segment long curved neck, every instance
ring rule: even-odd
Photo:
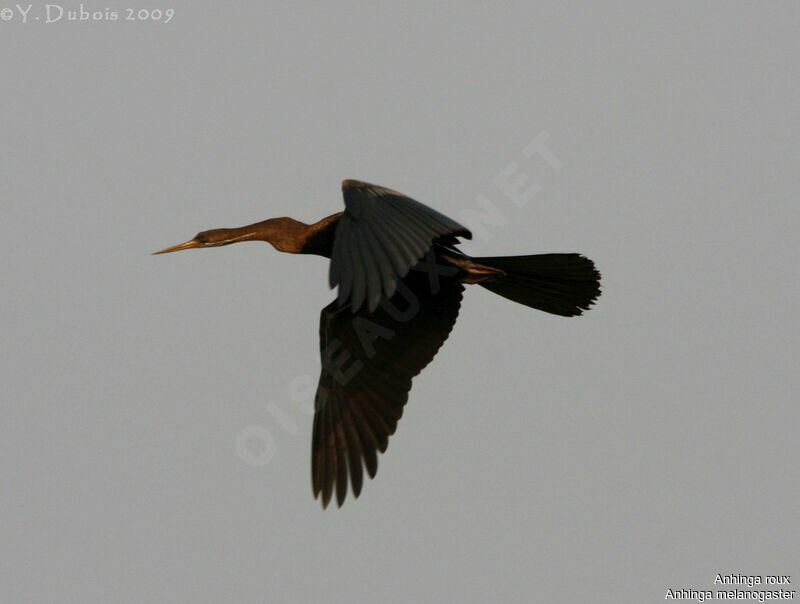
[[[309,226],[305,224],[290,218],[275,218],[236,228],[226,229],[226,244],[247,241],[262,241],[267,242],[280,251],[290,253],[301,253],[306,239]]]
[[[341,213],[323,219],[315,224],[309,225],[288,217],[274,218],[238,228],[228,229],[229,243],[244,241],[264,241],[269,243],[279,251],[297,254],[315,254],[330,257],[335,226]]]

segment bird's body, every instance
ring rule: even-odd
[[[599,295],[599,274],[591,261],[578,254],[544,254],[528,256],[472,258],[457,250],[458,237],[471,238],[470,232],[455,221],[393,190],[349,179],[342,183],[346,210],[309,225],[290,218],[275,218],[243,227],[202,232],[188,242],[157,252],[162,253],[255,240],[269,242],[279,251],[330,257],[330,286],[338,286],[338,298],[322,310],[320,321],[320,347],[322,370],[316,397],[312,445],[312,486],[325,507],[335,491],[339,506],[345,499],[348,482],[357,498],[363,485],[363,468],[373,478],[377,470],[377,452],[384,452],[402,414],[412,379],[429,363],[449,335],[459,310],[465,284],[477,284],[516,302],[557,315],[574,316],[588,308]]]

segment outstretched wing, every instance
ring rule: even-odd
[[[331,287],[339,286],[338,303],[343,306],[349,299],[352,310],[357,311],[365,301],[371,312],[376,308],[381,299],[389,299],[394,294],[398,279],[402,279],[431,246],[435,239],[459,237],[472,238],[469,230],[446,216],[400,193],[379,186],[347,179],[341,184],[346,209],[337,227],[330,265],[329,281]]]
[[[371,313],[364,309],[354,313],[347,307],[340,307],[336,300],[322,310],[320,325],[320,344],[323,367],[316,396],[312,441],[312,485],[315,498],[321,495],[323,507],[327,506],[335,489],[338,506],[345,500],[349,476],[354,496],[359,497],[363,482],[363,466],[372,479],[377,471],[377,452],[384,452],[402,414],[413,378],[431,361],[448,336],[457,318],[463,291],[462,284],[452,280],[443,281],[438,293],[430,293],[427,280],[416,272],[399,282],[396,293],[391,299],[382,301],[378,309]]]

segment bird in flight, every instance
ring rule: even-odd
[[[465,284],[475,284],[513,301],[554,315],[575,316],[588,309],[600,294],[600,275],[592,261],[577,253],[556,253],[520,256],[471,257],[458,250],[459,238],[471,239],[470,231],[450,218],[396,191],[356,180],[342,182],[345,210],[308,225],[291,218],[274,218],[243,227],[202,231],[189,241],[154,253],[161,254],[190,249],[217,247],[245,241],[265,241],[281,252],[318,255],[330,259],[329,280],[331,288],[338,287],[337,298],[322,309],[320,319],[320,347],[322,370],[316,394],[312,436],[312,491],[326,508],[334,493],[339,507],[345,501],[349,482],[354,497],[360,496],[365,471],[373,479],[378,467],[377,453],[384,453],[401,417],[414,377],[429,364],[445,341],[456,321]]]

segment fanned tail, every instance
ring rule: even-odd
[[[600,294],[600,274],[591,260],[579,254],[546,254],[522,256],[472,258],[472,263],[498,271],[497,277],[478,283],[483,287],[515,302],[550,313],[563,316],[573,316],[580,315],[591,306]]]

